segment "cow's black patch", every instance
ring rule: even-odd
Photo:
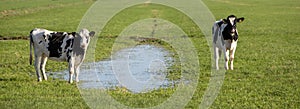
[[[67,62],[70,62],[70,60],[72,56],[71,57],[72,50],[68,50],[66,54],[67,54]]]
[[[50,53],[49,57],[60,57],[62,53],[62,48],[61,46],[66,35],[64,32],[53,32],[55,33],[50,33],[50,35],[48,37],[49,42],[48,45],[48,49]]]
[[[68,35],[71,35],[75,37],[76,36],[76,32],[70,32],[72,33],[68,33]]]
[[[74,38],[72,38],[70,40],[69,38],[66,42],[66,45],[64,49],[65,49],[64,51],[65,53],[68,47],[73,48],[73,46]],[[69,37],[71,34],[73,37],[75,37],[76,33],[77,32],[71,32],[73,33],[68,33]]]
[[[225,24],[223,23],[225,22],[221,21],[217,23],[220,28],[222,24]]]
[[[222,32],[223,38],[225,40],[235,40],[235,42],[238,38],[238,35],[236,31],[233,33],[231,32],[232,28],[235,28],[236,30],[236,27],[229,25],[227,25]]]
[[[46,39],[46,35],[43,35],[44,41],[47,42]]]
[[[230,32],[223,31],[222,33],[224,41],[225,40],[235,40],[235,42],[238,38],[238,36],[236,32],[235,32],[233,36],[232,36]]]
[[[30,33],[30,42],[33,43],[33,41],[32,32],[35,30],[31,30]]]
[[[69,39],[66,41],[66,45],[64,49],[67,50],[68,47],[72,48],[73,46],[74,39],[72,38],[73,39]],[[66,52],[65,50],[64,52]]]
[[[31,35],[34,30],[31,30],[30,33]]]
[[[237,33],[235,32],[233,37],[231,38],[236,41],[237,41],[238,37]]]

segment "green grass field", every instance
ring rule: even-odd
[[[210,108],[279,108],[300,108],[300,36],[300,2],[295,0],[253,0],[249,1],[241,0],[204,0],[205,3],[217,19],[225,18],[232,13],[239,17],[245,17],[245,22],[238,24],[240,38],[235,56],[235,70],[226,72],[224,83],[217,98]],[[49,81],[37,82],[34,67],[29,65],[29,40],[0,40],[0,109],[15,108],[89,108],[81,96],[75,84],[68,84],[67,81],[54,79],[50,76]],[[95,2],[92,0],[0,0],[0,37],[28,37],[29,32],[35,27],[46,28],[51,30],[68,31],[75,31],[82,17],[89,8]],[[174,9],[159,5],[151,5],[135,6],[124,10],[113,18],[99,36],[97,44],[95,59],[98,60],[109,58],[114,40],[125,27],[137,20],[153,17],[153,10],[159,13],[159,17],[170,21],[181,27],[189,36],[192,40],[197,50],[200,64],[200,69],[199,83],[192,99],[186,106],[186,108],[198,108],[209,81],[210,77],[211,67],[210,52],[205,38],[189,18]],[[143,94],[132,94],[121,89],[110,90],[109,94],[122,103],[131,107],[147,107],[156,105],[168,98],[177,89],[163,89]],[[66,63],[60,63],[49,61],[45,71],[59,71],[67,68]]]

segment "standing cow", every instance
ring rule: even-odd
[[[32,47],[34,48],[35,62],[35,68],[38,79],[38,81],[42,81],[40,74],[41,71],[45,80],[47,80],[47,76],[45,73],[45,66],[48,58],[51,60],[68,62],[69,76],[69,82],[72,83],[73,81],[72,77],[75,70],[75,76],[76,82],[78,82],[79,68],[85,57],[85,54],[90,41],[90,37],[94,36],[95,32],[94,31],[90,32],[86,29],[82,29],[79,33],[74,32],[70,33],[64,32],[58,32],[50,31],[45,29],[41,29],[35,28],[37,29],[33,29],[30,33],[30,64],[32,64]]]
[[[236,50],[238,38],[238,31],[236,27],[236,23],[238,22],[239,23],[243,21],[244,21],[244,19],[243,17],[239,18],[233,15],[231,15],[226,18],[228,19],[222,19],[218,21],[215,22],[212,29],[213,38],[214,54],[215,62],[217,71],[219,69],[218,62],[220,55],[221,57],[221,52],[223,51],[225,59],[225,64],[224,66],[227,71],[228,69],[228,61],[230,61],[230,69],[233,70],[233,65],[234,55]]]

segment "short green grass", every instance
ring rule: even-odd
[[[1,61],[0,74],[1,72],[0,81],[0,106],[2,109],[9,108],[59,108],[57,107],[64,108],[68,108],[73,105],[76,108],[83,108],[88,106],[83,102],[81,97],[75,85],[68,84],[66,81],[58,80],[52,80],[52,78],[47,82],[38,83],[36,80],[36,75],[35,75],[33,66],[29,66],[28,55],[29,57],[28,46],[28,41],[22,40],[15,41],[0,41],[0,45],[4,47],[1,50]],[[61,66],[56,66],[57,69]]]
[[[48,0],[23,0],[21,1],[16,2],[10,1],[1,1],[0,3],[1,5],[6,6],[5,3],[1,3],[2,2],[13,2],[19,9],[9,9],[13,11],[17,11],[16,13],[19,11],[30,10],[30,12],[26,13],[28,14],[20,12],[20,14],[6,16],[1,18],[0,23],[2,25],[0,28],[1,31],[0,36],[10,37],[19,36],[28,36],[30,31],[28,33],[28,30],[32,30],[32,29],[37,27],[42,28],[46,28],[52,30],[70,31],[74,31],[78,28],[77,27],[80,22],[82,16],[84,15],[88,8],[93,2],[88,0],[87,1],[81,0],[68,0],[64,1],[60,0],[56,1]],[[4,11],[0,11],[2,15],[5,15]],[[25,6],[21,8],[20,7],[20,6]],[[13,13],[15,12],[10,12]]]
[[[298,55],[300,51],[299,46],[300,42],[299,33],[299,20],[297,20],[300,16],[298,12],[300,11],[299,6],[300,2],[291,0],[283,1],[267,1],[269,0],[261,1],[254,0],[250,1],[234,0],[236,1],[225,1],[217,0],[215,1],[204,1],[207,3],[211,10],[217,18],[220,16],[234,13],[238,16],[247,18],[244,22],[238,25],[240,34],[240,38],[236,55],[235,64],[235,70],[227,72],[223,87],[218,97],[212,107],[220,108],[222,107],[239,108],[243,108],[247,107],[252,108],[300,108],[299,103],[300,91],[299,86],[300,74],[299,63],[300,56]]]
[[[238,25],[240,37],[235,60],[235,70],[226,72],[226,76],[221,90],[211,108],[300,108],[300,71],[299,67],[300,57],[300,41],[299,20],[300,2],[293,0],[264,0],[266,1],[256,0],[247,1],[241,0],[204,0],[204,2],[209,8],[217,19],[224,18],[230,14],[234,14],[240,17],[244,17],[247,19],[242,23]],[[25,40],[10,40],[6,41],[0,41],[0,108],[88,108],[74,84],[69,84],[63,80],[56,80],[50,76],[50,81],[40,83],[36,82],[36,76],[34,72],[34,67],[29,65],[29,41]],[[1,13],[0,22],[0,36],[7,37],[13,37],[20,36],[27,37],[31,29],[37,27],[63,31],[75,31],[84,13],[94,1],[75,0],[75,1],[68,0],[64,1],[56,0],[29,0],[25,1],[21,0],[4,0],[0,2],[0,12],[9,12],[16,11],[16,14],[10,14],[7,16],[2,16],[6,13]],[[114,40],[125,27],[135,21],[141,19],[154,17],[154,14],[159,14],[158,18],[164,18],[178,25],[189,35],[197,49],[200,65],[200,71],[199,84],[191,101],[187,104],[186,108],[197,108],[201,102],[202,96],[207,86],[210,76],[211,63],[208,45],[204,37],[191,21],[190,19],[173,9],[158,5],[143,6],[132,7],[123,11],[113,18],[99,36],[96,51],[96,60],[109,58]],[[129,106],[136,107],[147,107],[155,105],[169,97],[173,93],[174,89],[163,89],[144,94],[132,94],[121,89],[108,91],[110,94],[119,101]],[[66,64],[49,61],[46,70],[49,71],[58,71],[66,69]]]

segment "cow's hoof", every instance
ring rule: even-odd
[[[42,79],[40,78],[39,77],[37,81],[39,82],[42,82]]]

